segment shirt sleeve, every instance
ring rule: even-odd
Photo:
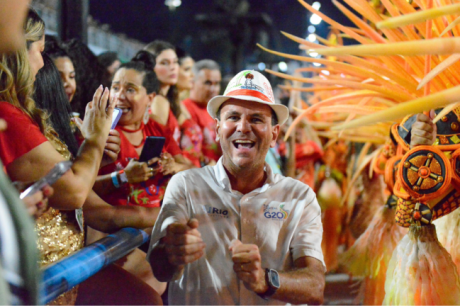
[[[27,153],[41,144],[47,141],[46,137],[41,132],[38,126],[23,112],[19,109],[6,102],[0,102],[0,118],[4,119],[7,123],[7,127],[6,131],[0,133],[0,158],[6,168],[18,158]]]
[[[151,237],[149,251],[147,257],[148,258],[153,247],[155,247],[161,238],[165,237],[167,228],[170,224],[178,222],[184,224],[188,222],[190,215],[187,210],[186,195],[187,194],[184,175],[181,173],[172,177],[168,184],[163,201],[163,203],[157,220],[154,226]]]
[[[310,188],[308,188],[306,198],[308,199],[299,222],[291,243],[291,249],[294,261],[299,258],[305,256],[316,258],[325,266],[321,245],[323,231],[321,219],[321,210],[314,193]]]

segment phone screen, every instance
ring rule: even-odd
[[[122,114],[122,113],[121,109],[117,108],[114,108],[114,111],[112,117],[112,122],[111,129],[114,129],[117,125],[120,118]]]
[[[165,137],[160,137],[150,136],[148,137],[147,137],[142,151],[139,160],[141,162],[146,162],[155,157],[160,157],[165,141]]]

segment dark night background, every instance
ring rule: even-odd
[[[156,39],[166,40],[184,49],[196,59],[210,58],[219,62],[224,67],[224,73],[230,73],[234,70],[244,69],[246,65],[261,62],[274,63],[282,59],[260,51],[255,44],[260,43],[273,49],[293,54],[299,54],[298,45],[283,36],[279,31],[284,31],[305,38],[311,14],[298,2],[294,0],[247,0],[249,8],[243,18],[235,16],[236,7],[245,0],[182,0],[182,4],[174,11],[170,11],[163,0],[91,0],[90,5],[90,13],[92,17],[101,23],[109,24],[113,31],[126,34],[130,37],[147,43]],[[321,4],[320,11],[340,22],[349,25],[348,20],[335,7],[330,0],[318,0]],[[316,34],[326,38],[329,27],[323,20],[316,28]],[[306,0],[311,4],[313,0]]]

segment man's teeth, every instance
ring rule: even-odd
[[[251,148],[254,144],[254,142],[249,140],[236,140],[234,143],[236,148],[238,148],[240,145],[247,148]]]

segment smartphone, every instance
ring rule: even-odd
[[[72,161],[64,161],[59,163],[45,176],[33,184],[20,194],[20,199],[24,199],[25,197],[30,196],[41,190],[41,189],[47,185],[52,185],[70,169],[72,165]]]
[[[122,110],[118,108],[114,108],[114,110],[112,118],[112,122],[111,129],[113,129],[117,126],[118,122],[121,117],[122,113]]]
[[[146,137],[145,143],[139,159],[139,162],[146,162],[155,157],[160,157],[165,141],[165,137],[161,137],[149,136],[150,137]]]

